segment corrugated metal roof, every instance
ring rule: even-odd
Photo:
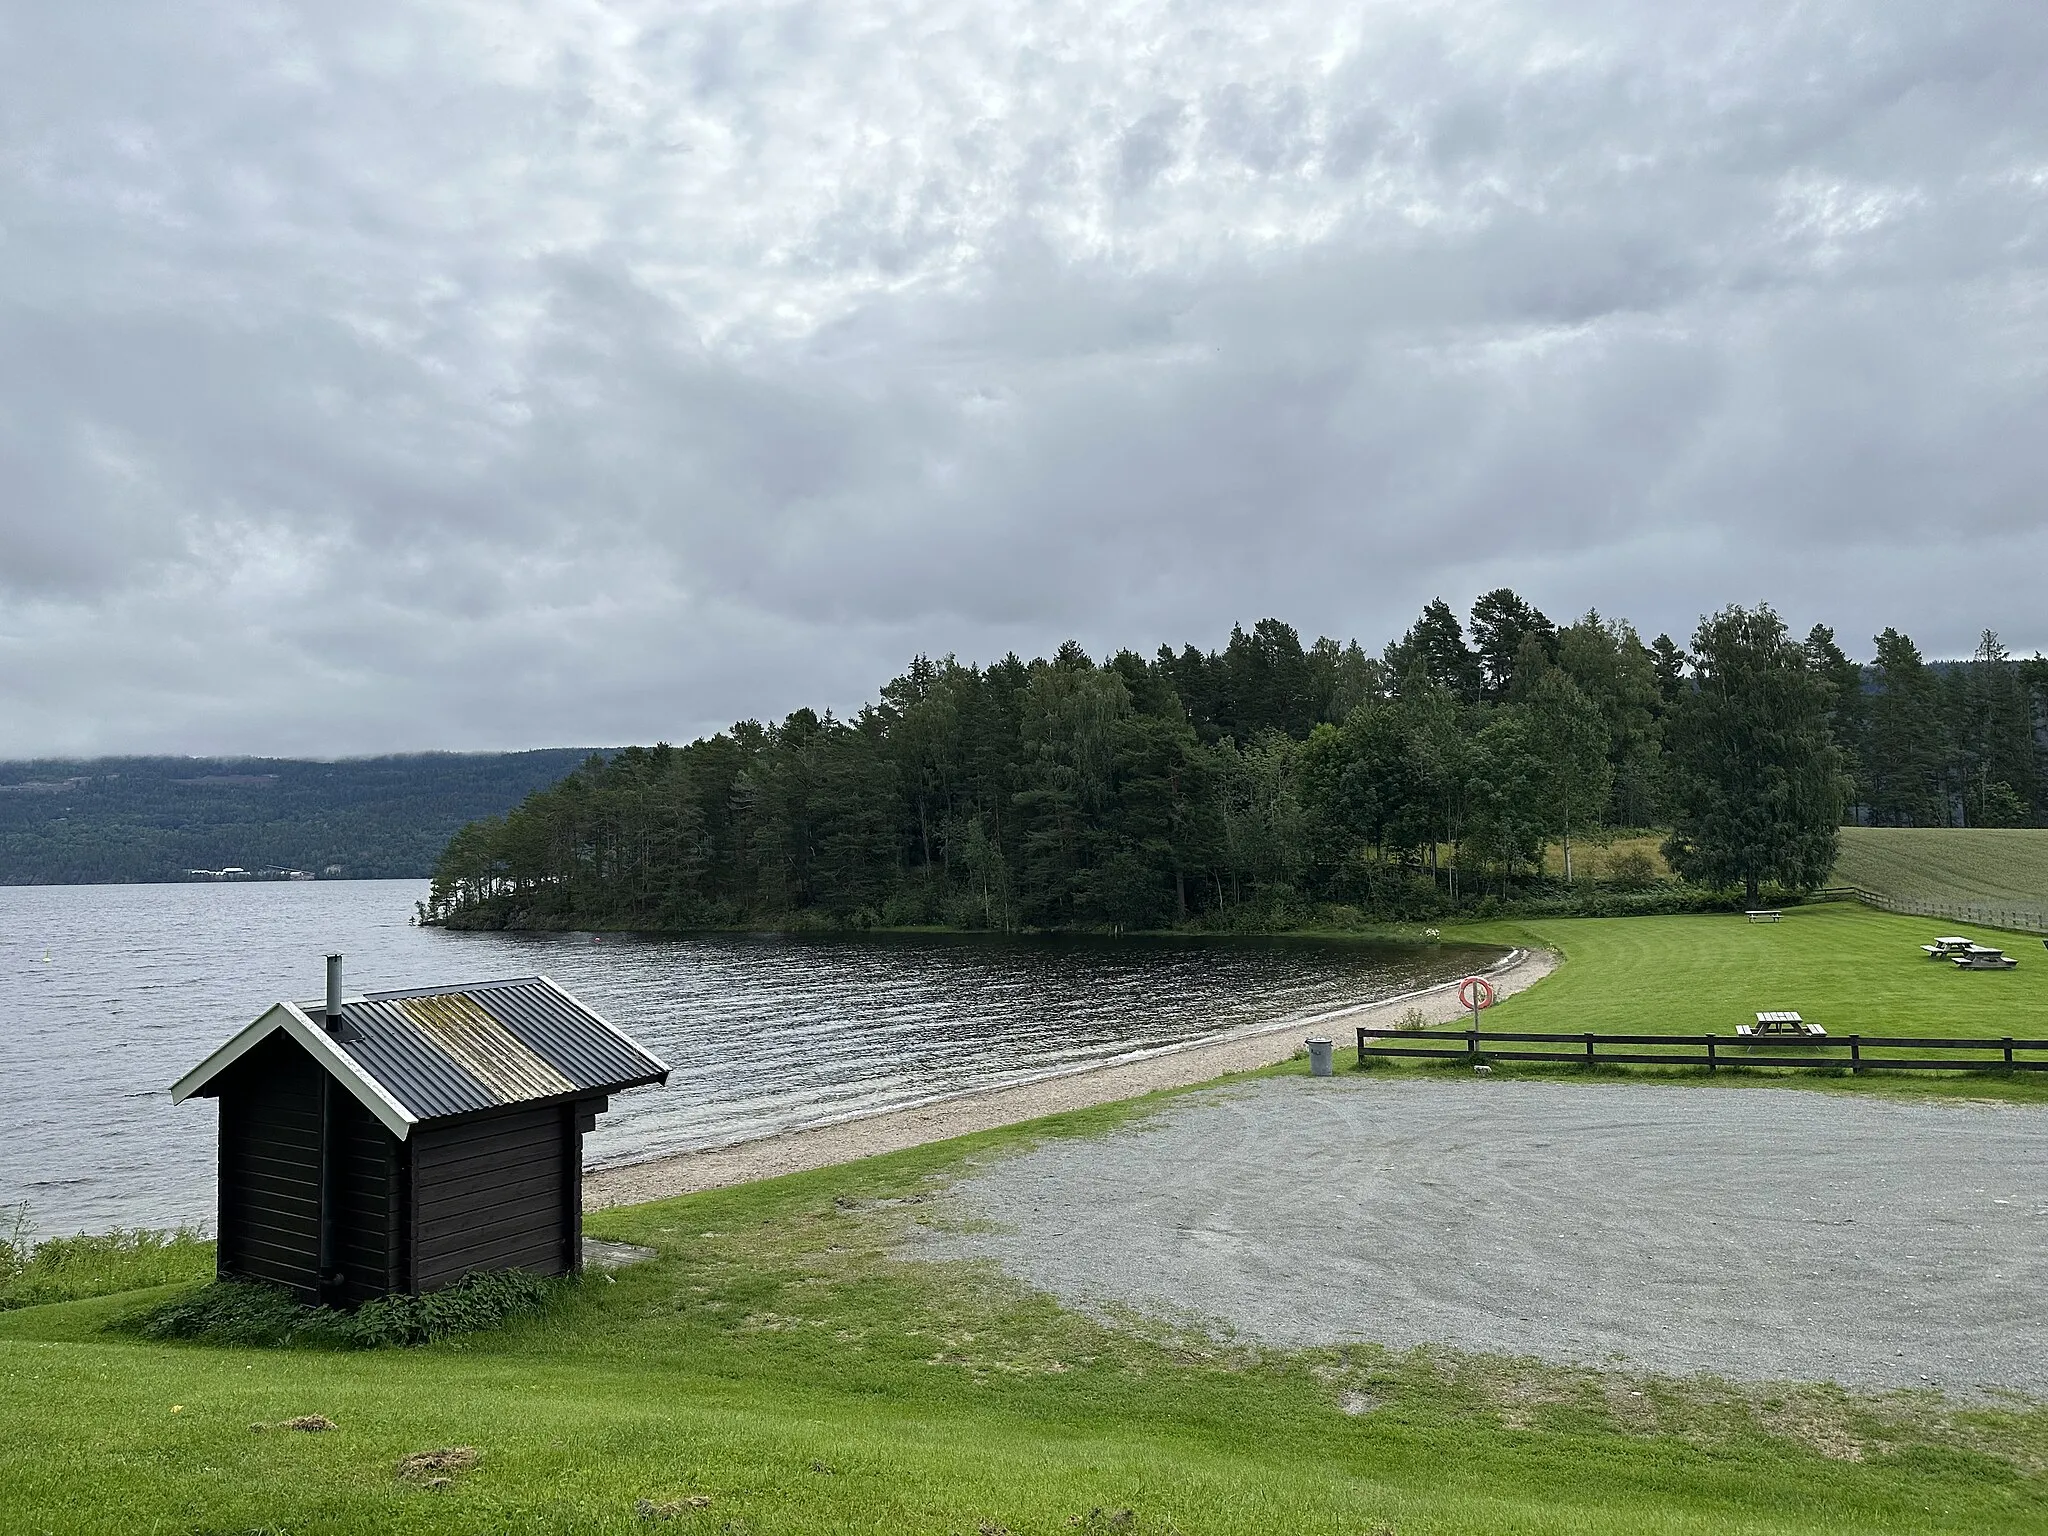
[[[369,994],[343,1002],[344,1029],[334,1043],[414,1118],[423,1121],[526,1102],[607,1093],[666,1079],[668,1067],[543,976],[461,986]],[[317,1021],[325,1004],[301,1005]]]

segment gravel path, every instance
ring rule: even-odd
[[[1328,1034],[1342,1044],[1359,1025],[1387,1025],[1412,1007],[1436,1024],[1458,1016],[1455,981],[1412,994],[1320,1015],[1313,1030],[1294,1018],[1221,1039],[1170,1046],[1128,1059],[1052,1075],[1001,1090],[957,1095],[918,1106],[866,1115],[808,1129],[639,1163],[586,1171],[583,1183],[586,1210],[636,1203],[827,1166],[1165,1089],[1183,1087],[1288,1059],[1309,1033]],[[1552,953],[1515,950],[1486,972],[1498,997],[1510,996],[1550,974],[1558,962]]]
[[[1831,1380],[1862,1387],[2006,1388],[2048,1398],[2048,1191],[2048,1110],[1998,1105],[1911,1104],[1787,1089],[1605,1085],[1499,1080],[1394,1081],[1273,1079],[1197,1096],[1105,1138],[1048,1142],[957,1185],[950,1214],[994,1223],[999,1230],[926,1235],[917,1250],[932,1256],[993,1258],[1022,1279],[1084,1308],[1116,1303],[1286,1346],[1368,1340],[1403,1347],[1427,1342],[1569,1362],[1759,1380]]]

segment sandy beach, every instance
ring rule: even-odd
[[[884,1111],[748,1141],[587,1172],[584,1181],[585,1209],[598,1210],[819,1168],[1166,1089],[1193,1085],[1289,1059],[1308,1035],[1328,1035],[1340,1044],[1360,1025],[1388,1025],[1413,1008],[1434,1024],[1459,1017],[1456,980],[1423,990],[1214,1039],[1193,1042],[985,1092],[966,1092],[916,1106]],[[1514,950],[1484,973],[1500,999],[1527,988],[1554,970],[1558,958],[1548,951]]]

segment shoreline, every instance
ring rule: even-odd
[[[584,1210],[597,1211],[812,1170],[1171,1088],[1191,1087],[1229,1074],[1266,1067],[1291,1058],[1301,1046],[1295,1031],[1314,1032],[1342,1022],[1349,1028],[1418,1008],[1433,1025],[1463,1016],[1453,979],[1421,990],[1246,1029],[1222,1037],[1192,1040],[988,1089],[971,1089],[711,1148],[668,1154],[638,1162],[587,1170],[583,1178]],[[1523,990],[1555,971],[1560,959],[1554,952],[1517,949],[1479,973],[1492,982],[1497,1000]]]

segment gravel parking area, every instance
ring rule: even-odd
[[[935,1257],[989,1257],[1020,1278],[1082,1308],[1128,1307],[1283,1346],[1366,1341],[1401,1347],[1431,1342],[1568,1363],[1759,1380],[1831,1380],[1862,1387],[2004,1388],[2048,1398],[2048,1185],[2048,1110],[1995,1105],[1911,1104],[1787,1089],[1604,1085],[1460,1078],[1434,1081],[1273,1079],[1189,1098],[1142,1124],[1098,1139],[1050,1141],[956,1185],[947,1215],[990,1230],[930,1232],[917,1251]]]

